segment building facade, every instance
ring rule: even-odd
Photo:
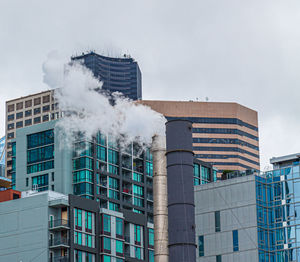
[[[125,261],[147,261],[143,256],[143,250],[147,240],[150,240],[149,245],[153,244],[153,229],[152,225],[148,225],[144,226],[126,221],[122,213],[100,208],[96,201],[90,200],[72,195],[66,195],[51,191],[39,192],[22,192],[22,198],[0,203],[0,216],[1,224],[6,226],[1,228],[0,233],[0,261],[20,261],[24,262],[37,261],[64,262],[94,262],[98,261],[109,262],[123,262],[127,256],[129,258]]]
[[[232,170],[230,171],[251,169],[260,170],[259,149],[258,124],[257,112],[236,103],[203,102],[165,101],[159,101],[143,100],[138,102],[150,107],[154,110],[162,114],[169,120],[178,118],[183,119],[187,119],[193,123],[193,145],[195,156],[203,161],[211,163],[218,169],[220,174],[225,170]]]
[[[196,227],[198,246],[198,261],[240,261],[279,262],[300,261],[300,221],[299,217],[300,211],[300,184],[299,161],[295,161],[290,165],[284,165],[284,167],[263,173],[258,173],[246,174],[246,172],[236,172],[236,174],[230,175],[229,179],[195,187],[196,221]],[[282,163],[283,156],[280,161]]]
[[[48,91],[42,92],[27,96],[7,101],[6,104],[6,127],[5,131],[6,137],[6,177],[11,178],[12,174],[11,174],[13,166],[12,147],[11,140],[16,137],[16,130],[21,128],[39,124],[40,123],[48,122],[55,119],[59,118],[58,106],[55,101],[53,96],[54,92],[52,89]]]
[[[118,58],[108,57],[94,53],[95,52],[91,52],[86,54],[72,58],[72,60],[79,60],[83,61],[83,64],[93,72],[94,76],[103,82],[102,89],[111,92],[120,92],[125,96],[133,100],[137,100],[142,99],[142,78],[140,69],[137,62],[133,58],[126,56]]]
[[[109,212],[116,212],[123,217],[125,225],[130,224],[137,226],[129,226],[125,233],[129,244],[124,244],[124,254],[127,261],[153,261],[154,257],[152,240],[153,228],[153,196],[152,181],[153,171],[152,156],[150,151],[142,152],[136,144],[130,144],[126,149],[121,150],[117,142],[99,133],[93,139],[86,139],[79,135],[73,145],[66,145],[56,124],[60,120],[56,120],[18,129],[16,133],[16,138],[11,140],[13,165],[12,172],[13,188],[22,191],[34,190],[40,192],[49,190],[67,194],[73,194],[84,199],[90,199],[99,209],[109,210]],[[104,252],[102,261],[114,261],[109,254]],[[139,240],[132,239],[136,234],[140,235]]]

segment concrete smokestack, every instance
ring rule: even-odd
[[[168,206],[169,242],[169,259],[173,262],[196,262],[195,228],[195,213],[194,196],[193,173],[193,160],[194,156],[192,144],[192,123],[185,120],[171,120],[166,123],[167,159]]]
[[[166,136],[161,136],[155,135],[153,138],[152,147],[151,149],[153,157],[153,165],[154,169],[153,176],[153,193],[154,207],[153,211],[154,217],[154,252],[155,262],[169,262],[168,247],[168,219],[167,196],[167,182],[166,159]]]

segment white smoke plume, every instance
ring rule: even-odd
[[[117,93],[113,94],[115,100],[114,105],[111,104],[108,97],[104,94],[98,92],[97,89],[101,88],[102,82],[95,78],[90,70],[77,61],[73,61],[68,63],[64,63],[58,54],[52,52],[43,66],[44,76],[44,82],[52,88],[57,88],[55,91],[55,97],[58,103],[60,110],[65,113],[63,118],[56,124],[64,130],[68,145],[74,140],[74,132],[83,132],[87,138],[91,138],[99,131],[104,134],[108,134],[119,140],[121,144],[125,146],[134,141],[138,142],[142,147],[146,146],[150,146],[154,134],[163,135],[165,131],[165,124],[166,120],[164,116],[154,111],[149,107],[133,102]]]

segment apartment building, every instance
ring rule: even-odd
[[[138,224],[126,222],[122,213],[106,209],[100,208],[96,201],[90,200],[72,195],[66,195],[50,191],[41,192],[31,191],[21,193],[23,198],[7,201],[0,203],[0,218],[2,226],[0,230],[0,261],[20,261],[24,262],[37,261],[64,262],[94,262],[98,261],[109,262],[120,262],[125,261],[125,256],[139,257],[139,260],[145,261],[143,257],[143,248],[145,244],[145,234],[149,235],[150,245],[153,245],[154,238],[152,225],[144,227]],[[127,261],[137,261],[135,259]]]
[[[57,105],[54,100],[53,94],[54,92],[53,90],[49,90],[31,95],[7,101],[6,104],[6,122],[5,126],[6,148],[6,177],[11,178],[12,176],[11,172],[13,165],[12,151],[12,147],[11,140],[15,138],[16,134],[16,130],[22,128],[57,119],[59,116]]]

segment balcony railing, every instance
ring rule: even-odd
[[[63,247],[69,247],[69,240],[68,238],[60,237],[56,237],[58,238],[51,239],[49,240],[49,244],[50,248],[54,248],[58,247],[56,248]]]
[[[61,256],[57,257],[54,257],[52,261],[50,262],[69,262],[70,261],[70,257],[68,256]]]
[[[65,219],[59,219],[55,220],[49,221],[49,229],[65,228],[69,228],[69,221]]]

